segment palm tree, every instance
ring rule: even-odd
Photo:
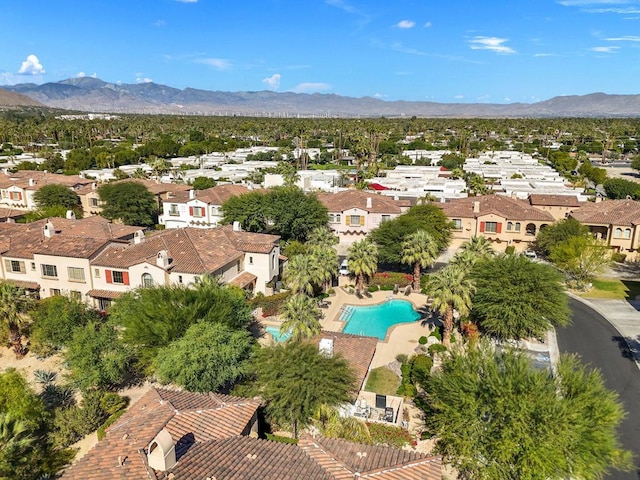
[[[454,310],[457,310],[461,316],[467,316],[471,307],[471,298],[475,290],[475,286],[471,280],[467,278],[465,270],[455,265],[450,265],[429,277],[426,287],[426,290],[432,301],[432,308],[440,313],[443,317],[444,334],[443,335],[443,344],[448,347],[450,343],[451,334],[453,330]]]
[[[479,257],[485,257],[490,256],[495,254],[495,251],[492,246],[490,242],[486,237],[480,236],[473,236],[471,239],[463,243],[460,248],[461,251],[467,251],[471,252],[475,254]]]
[[[290,297],[284,306],[282,314],[285,319],[280,328],[280,335],[290,332],[292,341],[299,341],[319,335],[321,330],[321,325],[319,321],[322,315],[313,299],[303,294],[298,293]]]
[[[336,250],[331,246],[312,246],[311,253],[312,258],[315,260],[317,269],[317,277],[324,290],[331,285],[332,278],[337,275],[338,267],[338,256]]]
[[[377,270],[378,250],[376,245],[370,239],[366,238],[362,240],[354,243],[349,247],[347,256],[348,262],[348,269],[356,278],[356,286],[359,291],[364,291],[365,280],[373,276]]]
[[[424,230],[418,230],[412,234],[402,243],[401,250],[402,257],[401,258],[402,263],[408,264],[413,266],[413,289],[420,292],[420,284],[421,270],[431,265],[434,261],[438,253],[438,245],[432,236]]]
[[[314,291],[314,285],[319,285],[323,279],[320,273],[317,260],[312,254],[299,254],[290,259],[283,275],[283,280],[290,288],[293,293],[303,293],[309,295],[313,295]]]
[[[16,418],[9,413],[2,413],[0,416],[0,474],[14,471],[19,465],[23,465],[27,461],[26,454],[34,445],[36,438],[30,434],[29,428],[25,422]],[[10,478],[4,476],[1,478]]]
[[[479,258],[474,252],[467,250],[457,252],[451,260],[449,264],[459,267],[467,273],[469,273]]]
[[[26,354],[26,349],[22,344],[20,327],[26,322],[26,318],[24,314],[28,311],[31,301],[26,295],[24,289],[6,282],[0,282],[0,323],[7,326],[9,331],[9,342],[12,347],[17,358],[21,358]]]
[[[316,246],[328,246],[332,247],[339,243],[339,239],[329,228],[325,227],[315,227],[309,234],[308,238],[307,243],[313,247]]]

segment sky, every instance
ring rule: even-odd
[[[640,94],[640,0],[189,0],[0,0],[2,19],[0,39],[0,85],[55,82],[74,77],[93,76],[112,83],[135,83],[152,82],[182,89],[187,87],[223,91],[263,91],[334,94],[353,97],[373,97],[385,100],[428,101],[450,103],[531,103],[562,95],[582,95],[597,92],[612,94]]]

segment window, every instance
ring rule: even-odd
[[[341,214],[330,214],[329,217],[329,222],[332,223],[340,223],[341,221]]]
[[[105,274],[107,283],[120,284],[125,285],[129,285],[129,276],[128,272],[124,271],[117,271],[105,270]]]
[[[513,227],[513,223],[511,222],[507,222],[507,231],[512,231]]]
[[[364,216],[355,215],[351,215],[347,217],[347,225],[356,226],[363,226],[364,224]]]
[[[69,281],[81,282],[85,282],[85,273],[83,268],[71,267],[67,267],[68,273],[68,277]]]
[[[200,218],[205,216],[205,209],[202,207],[189,207],[190,215],[197,218]]]
[[[615,235],[613,236],[618,237],[622,237],[622,229],[620,228],[616,228],[615,231]]]
[[[181,284],[183,283],[183,279],[182,275],[179,275],[178,278],[178,283]]]
[[[79,291],[70,291],[69,294],[70,298],[76,300],[81,300],[81,292]]]
[[[624,232],[624,237],[625,239],[629,239],[631,236],[631,229],[626,228]]]
[[[179,216],[179,212],[178,205],[176,204],[172,204],[170,205],[169,214],[171,216]]]
[[[387,221],[391,220],[391,215],[385,214],[382,215],[382,219],[381,221],[382,223]]]
[[[274,252],[272,255],[272,269],[275,269],[276,267],[276,256]]]
[[[44,277],[48,277],[57,278],[57,267],[54,265],[41,264],[41,268],[42,276]]]
[[[9,192],[9,198],[14,201],[18,201],[22,200],[22,193],[20,192]]]
[[[249,256],[249,264],[252,265],[253,265],[253,257],[251,256]]]
[[[458,230],[462,230],[462,220],[460,219],[453,219],[453,229]]]
[[[94,271],[94,277],[96,278],[100,278],[100,270],[97,268],[95,268]]]
[[[99,205],[99,199],[97,198],[90,198],[90,206],[94,207],[98,207]]]
[[[61,295],[61,291],[62,290],[53,288],[51,289],[50,290],[50,295],[53,296],[59,296]]]
[[[515,225],[515,231],[520,232],[521,230],[521,224],[520,222],[516,222]]]
[[[481,232],[490,233],[500,233],[499,223],[495,222],[481,222],[480,230]]]
[[[19,273],[26,273],[25,265],[24,261],[10,260],[5,260],[5,267],[8,272]]]
[[[111,300],[110,299],[100,298],[98,300],[98,308],[103,311],[107,310],[111,304]]]
[[[36,266],[35,262],[31,262],[31,270],[34,271],[36,270]]]
[[[154,285],[154,281],[152,276],[148,273],[144,273],[141,278],[141,283],[143,287],[153,287]]]

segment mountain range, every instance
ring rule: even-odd
[[[600,93],[578,96],[561,96],[535,103],[490,104],[486,103],[446,103],[407,101],[386,101],[371,97],[356,98],[331,94],[260,91],[250,92],[244,91],[234,92],[212,91],[189,88],[179,89],[154,83],[127,84],[111,83],[93,77],[82,77],[38,85],[31,83],[3,86],[4,90],[19,94],[48,107],[87,112],[164,114],[272,116],[279,117],[313,116],[328,117],[481,117],[490,118],[513,117],[633,117],[640,116],[640,95],[615,95]],[[0,88],[0,101],[4,95]]]

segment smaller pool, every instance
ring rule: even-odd
[[[284,342],[288,340],[291,336],[291,332],[285,332],[285,333],[281,335],[279,327],[269,326],[268,325],[265,329],[267,333],[269,333],[276,342]]]
[[[340,320],[347,322],[343,329],[343,333],[375,337],[384,340],[386,336],[388,328],[396,324],[413,322],[417,320],[422,316],[416,311],[415,311],[411,302],[405,300],[395,299],[391,299],[380,304],[365,306],[346,306],[341,313]]]

